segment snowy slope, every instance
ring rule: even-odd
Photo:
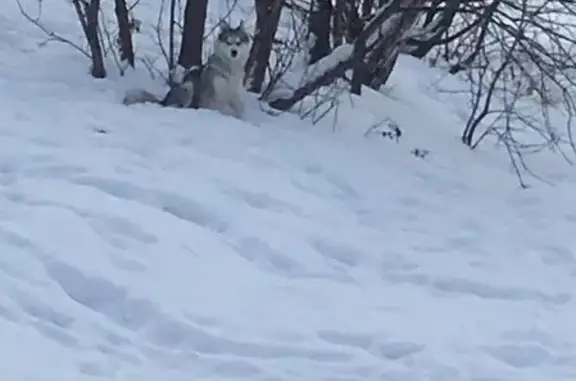
[[[22,19],[11,1],[0,16],[0,352],[0,369],[4,378],[16,381],[141,380],[273,380],[514,381],[573,380],[576,376],[576,256],[576,204],[576,175],[559,160],[544,153],[534,165],[557,183],[553,188],[537,181],[532,189],[520,191],[503,153],[488,148],[471,153],[457,141],[466,105],[461,99],[438,94],[431,87],[440,73],[404,56],[390,83],[389,96],[370,93],[341,108],[334,134],[329,120],[314,127],[289,115],[274,118],[259,111],[255,101],[247,123],[206,111],[163,109],[149,105],[126,107],[118,103],[122,89],[144,75],[95,81],[86,75],[86,60],[64,44],[37,45],[43,34]],[[400,143],[362,137],[367,127],[389,116],[405,130]],[[49,25],[62,31],[76,31],[77,24],[54,15]],[[413,147],[431,151],[426,159],[417,159],[409,153]]]

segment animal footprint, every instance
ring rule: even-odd
[[[346,245],[326,240],[317,240],[311,244],[320,254],[328,259],[334,260],[341,264],[346,266],[353,267],[357,266],[360,262],[361,257],[361,253],[354,248],[346,246]]]
[[[379,353],[384,357],[391,360],[398,360],[405,357],[410,356],[422,351],[424,349],[424,345],[410,342],[389,342],[378,345],[378,349]]]
[[[494,346],[490,346],[485,348],[486,353],[498,360],[514,368],[523,368],[536,367],[544,363],[549,361],[552,357],[551,353],[546,349],[540,345],[534,344],[504,344],[506,345]]]

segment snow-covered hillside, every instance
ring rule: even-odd
[[[520,190],[504,153],[486,146],[472,153],[457,140],[468,107],[462,99],[434,89],[442,73],[403,56],[384,94],[370,93],[341,105],[334,132],[331,117],[314,126],[288,114],[276,117],[261,112],[254,99],[247,123],[204,110],[175,110],[146,105],[127,107],[120,104],[121,92],[146,73],[95,81],[87,75],[87,60],[67,45],[53,42],[39,48],[44,35],[21,17],[15,2],[9,0],[0,14],[0,354],[2,379],[18,381],[140,380],[363,381],[560,381],[576,379],[576,203],[576,173],[560,159],[545,153],[531,159],[532,169],[555,183],[553,187],[536,180],[532,189]],[[399,143],[363,134],[373,123],[387,118],[395,121],[404,131]],[[57,15],[46,15],[50,28],[78,33],[76,22]],[[423,159],[410,154],[414,147],[430,151]],[[461,86],[455,78],[444,78],[442,86]]]

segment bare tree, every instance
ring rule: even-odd
[[[366,42],[367,46],[357,48],[363,51],[362,55],[366,57],[359,61],[354,70],[351,85],[351,92],[360,95],[362,85],[367,85],[377,90],[386,82],[390,75],[398,57],[400,43],[404,41],[406,33],[411,29],[416,21],[419,14],[418,8],[424,4],[424,0],[404,0],[397,3],[402,10],[394,14],[389,18],[383,21],[382,27]]]
[[[128,9],[126,2],[126,0],[115,0],[115,12],[118,25],[118,42],[120,49],[120,58],[125,61],[131,66],[135,67],[135,55],[132,40],[132,36],[133,24],[130,20]]]
[[[177,67],[176,42],[177,34],[182,34],[183,29],[181,19],[182,4],[180,0],[162,0],[158,14],[155,27],[155,39],[168,68],[168,72],[165,77],[167,82],[170,86],[174,85]],[[164,14],[167,1],[169,9],[168,20],[168,48],[165,47],[164,34],[165,23]]]
[[[335,5],[332,17],[332,36],[333,42],[335,47],[341,46],[344,42],[345,19],[346,9],[346,2],[349,0],[335,0]]]
[[[331,19],[333,11],[333,7],[330,0],[313,0],[311,3],[311,7],[308,18],[308,31],[313,37],[314,41],[309,53],[310,55],[309,64],[313,64],[322,58],[328,55],[331,51],[331,44],[330,40],[331,28]]]
[[[248,86],[248,90],[255,93],[260,93],[265,79],[266,70],[270,57],[282,9],[284,5],[284,0],[255,0],[256,16],[256,26],[254,38],[249,57],[246,66],[246,81]]]
[[[462,5],[470,0],[452,0],[443,6],[444,0],[435,0],[430,3],[429,7],[426,11],[426,14],[419,33],[407,39],[406,43],[409,53],[415,57],[422,58],[426,56],[435,46],[455,40],[466,31],[461,31],[446,38],[443,38],[450,29],[459,10]]]
[[[571,124],[576,109],[574,100],[576,79],[576,8],[573,0],[465,0],[452,1],[433,1],[427,9],[424,22],[411,34],[403,50],[417,57],[431,56],[433,63],[446,62],[450,73],[462,75],[470,87],[470,113],[462,133],[462,142],[474,149],[488,136],[494,136],[506,149],[522,185],[526,186],[521,174],[530,171],[524,159],[524,155],[548,149],[558,153],[570,161],[563,148],[568,146],[576,153],[576,147],[572,138]],[[558,120],[552,120],[550,108],[562,108],[566,116],[564,132],[558,128]]]
[[[333,28],[332,32],[334,44],[336,47],[346,43],[351,43],[358,37],[363,25],[363,20],[360,15],[361,10],[359,8],[360,2],[357,0],[335,0],[335,6],[333,14]]]
[[[169,26],[169,40],[168,59],[169,79],[169,83],[173,85],[174,79],[174,73],[176,68],[175,59],[175,27],[177,22],[176,17],[176,10],[177,0],[170,0]]]
[[[83,48],[83,47],[69,39],[57,34],[50,30],[42,23],[41,19],[43,4],[41,0],[37,1],[37,14],[33,16],[25,10],[20,0],[16,0],[17,4],[19,8],[20,12],[25,19],[30,22],[36,27],[40,29],[47,37],[46,41],[43,42],[39,45],[45,45],[49,42],[54,41],[66,44],[72,47],[79,52],[88,58],[91,59],[90,53]]]
[[[80,43],[76,43],[69,39],[50,30],[42,23],[41,18],[43,4],[42,0],[38,0],[38,13],[36,17],[31,16],[17,0],[18,5],[23,16],[46,34],[48,38],[46,42],[55,41],[68,44],[90,59],[91,65],[90,74],[96,78],[104,78],[107,74],[105,63],[105,57],[111,52],[122,74],[124,69],[121,67],[116,49],[118,49],[120,58],[131,66],[134,66],[135,57],[132,42],[132,31],[138,29],[138,20],[130,20],[129,11],[124,0],[115,0],[115,10],[118,27],[118,34],[115,38],[113,33],[104,27],[105,20],[101,20],[105,13],[101,6],[100,0],[72,0],[71,2],[84,36],[87,47],[87,50]]]
[[[347,70],[363,66],[374,45],[373,41],[380,41],[388,46],[396,46],[403,38],[402,34],[398,32],[398,22],[402,20],[402,13],[412,4],[411,0],[390,0],[380,7],[362,29],[353,44],[345,44],[338,47],[329,55],[323,58],[310,67],[302,84],[294,88],[282,89],[272,93],[268,100],[271,107],[280,110],[287,110],[306,97],[310,95],[322,87],[330,84],[342,77]]]
[[[202,53],[206,15],[207,17],[208,0],[187,0],[185,8],[183,30],[182,35],[182,39],[178,61],[179,65],[187,69],[197,66],[201,66],[202,62]]]
[[[91,60],[92,60],[91,75],[96,78],[102,78],[106,77],[106,72],[99,32],[99,22],[100,0],[88,0],[84,1],[78,0],[73,0],[73,4],[87,41],[89,47]]]

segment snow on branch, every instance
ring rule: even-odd
[[[332,53],[301,71],[286,73],[266,98],[272,107],[281,110],[286,110],[294,104],[293,99],[301,100],[315,90],[320,87],[328,85],[350,68],[353,56],[354,48],[352,44],[345,44],[336,48]]]
[[[389,0],[377,10],[372,18],[366,24],[353,44],[345,44],[338,47],[330,54],[307,68],[306,73],[295,73],[288,75],[272,90],[267,99],[271,107],[282,111],[286,111],[312,93],[322,87],[331,84],[338,78],[343,76],[346,71],[362,64],[368,51],[366,42],[375,35],[380,35],[387,39],[394,38],[391,32],[397,25],[393,22],[386,22],[416,0]],[[390,40],[390,44],[395,45],[397,41]],[[381,30],[385,24],[385,31]]]

